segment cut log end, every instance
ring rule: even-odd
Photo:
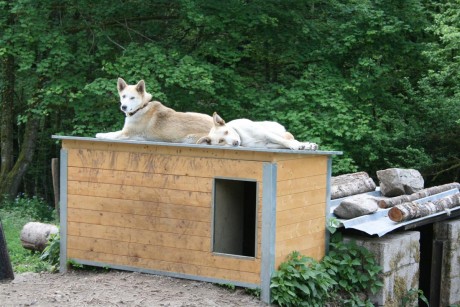
[[[380,208],[384,209],[388,208],[387,203],[385,200],[379,200],[377,203],[377,204]]]
[[[399,208],[395,207],[392,207],[388,212],[388,216],[392,221],[397,222],[401,222],[404,218],[404,216],[402,212]]]

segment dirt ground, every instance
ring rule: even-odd
[[[70,271],[66,274],[34,273],[17,274],[13,281],[0,283],[0,306],[79,306],[190,306],[268,306],[255,297],[245,293],[244,289],[238,288],[234,291],[209,283],[167,277],[147,274],[117,271],[100,272],[82,271]]]

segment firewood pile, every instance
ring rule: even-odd
[[[366,172],[361,172],[332,177],[331,184],[331,199],[342,199],[339,205],[335,208],[333,213],[338,217],[344,219],[350,219],[365,215],[372,214],[379,210],[388,209],[388,216],[392,221],[401,222],[431,215],[440,212],[450,210],[460,205],[460,184],[456,182],[428,188],[424,188],[424,181],[419,171],[412,169],[389,168],[391,169],[382,170],[377,172],[377,177],[379,181],[380,196],[365,194],[376,190],[376,185]],[[435,200],[424,202],[420,202],[421,199],[439,194],[450,190],[454,190],[451,194]]]

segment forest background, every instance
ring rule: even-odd
[[[177,110],[210,113],[217,111],[226,120],[245,117],[255,120],[275,120],[286,126],[298,139],[320,143],[320,148],[343,151],[344,155],[333,159],[333,175],[364,170],[374,177],[376,170],[392,167],[414,168],[421,171],[427,186],[460,180],[460,1],[385,0],[365,1],[306,0],[302,1],[246,0],[178,0],[174,1],[100,0],[13,0],[0,2],[0,120],[1,144],[0,195],[6,194],[13,198],[19,194],[34,195],[52,203],[51,159],[59,156],[60,144],[50,135],[94,136],[96,132],[120,130],[124,120],[119,108],[115,79],[122,77],[131,84],[144,78],[149,92],[166,105]]]

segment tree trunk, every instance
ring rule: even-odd
[[[14,275],[7,248],[6,244],[6,240],[4,235],[3,228],[1,221],[0,222],[0,280],[4,280],[9,279],[11,280],[14,279]]]
[[[405,202],[410,202],[426,197],[433,195],[456,188],[460,190],[460,184],[455,182],[451,183],[433,187],[421,190],[415,193],[408,195],[403,195],[391,198],[379,200],[378,204],[380,208],[390,208]]]
[[[39,122],[39,118],[32,117],[27,121],[24,134],[24,138],[23,142],[21,146],[21,150],[14,166],[11,170],[5,177],[1,178],[0,185],[0,195],[9,195],[10,198],[14,198],[17,194],[19,190],[19,187],[23,177],[32,161],[36,146],[38,134]]]
[[[11,55],[6,55],[2,60],[2,74],[3,84],[1,90],[1,111],[0,118],[1,116],[0,133],[1,131],[0,140],[0,153],[1,157],[0,172],[0,182],[6,177],[8,173],[13,167],[14,161],[13,144],[14,131],[13,133],[14,123],[14,114],[13,110],[14,100],[15,75],[14,64],[14,57]]]
[[[375,191],[376,187],[374,181],[370,178],[366,172],[359,172],[355,173],[347,174],[334,177],[331,178],[331,199],[336,199],[358,194]]]
[[[14,110],[15,73],[15,58],[11,51],[15,48],[9,40],[3,41],[3,46],[6,52],[1,58],[1,75],[2,79],[0,93],[0,146],[0,184],[12,168],[14,163]],[[15,21],[15,14],[7,13],[6,27],[14,25]],[[12,4],[6,3],[5,12],[10,12]]]
[[[447,196],[438,200],[431,202],[427,202],[423,204],[419,204],[414,202],[408,202],[401,204],[397,205],[389,210],[388,215],[392,221],[399,222],[431,215],[432,214],[453,208],[460,205],[460,193],[455,193],[457,194]]]
[[[2,62],[1,67],[2,86],[0,96],[1,101],[0,118],[0,153],[1,157],[0,174],[0,197],[4,195],[14,198],[17,194],[22,180],[32,160],[35,150],[38,136],[39,120],[32,112],[28,113],[29,118],[26,124],[22,143],[20,147],[19,153],[15,152],[14,143],[14,129],[16,117],[14,110],[15,78],[16,70],[15,59],[13,53],[15,47],[12,42],[7,40],[3,46],[6,51],[4,55],[0,58]],[[10,6],[5,11],[8,15],[6,23],[7,26],[13,26],[15,23],[16,14],[12,12],[12,8],[13,4],[6,2]],[[43,81],[39,81],[37,88],[41,90]],[[17,160],[14,159],[17,154]]]

